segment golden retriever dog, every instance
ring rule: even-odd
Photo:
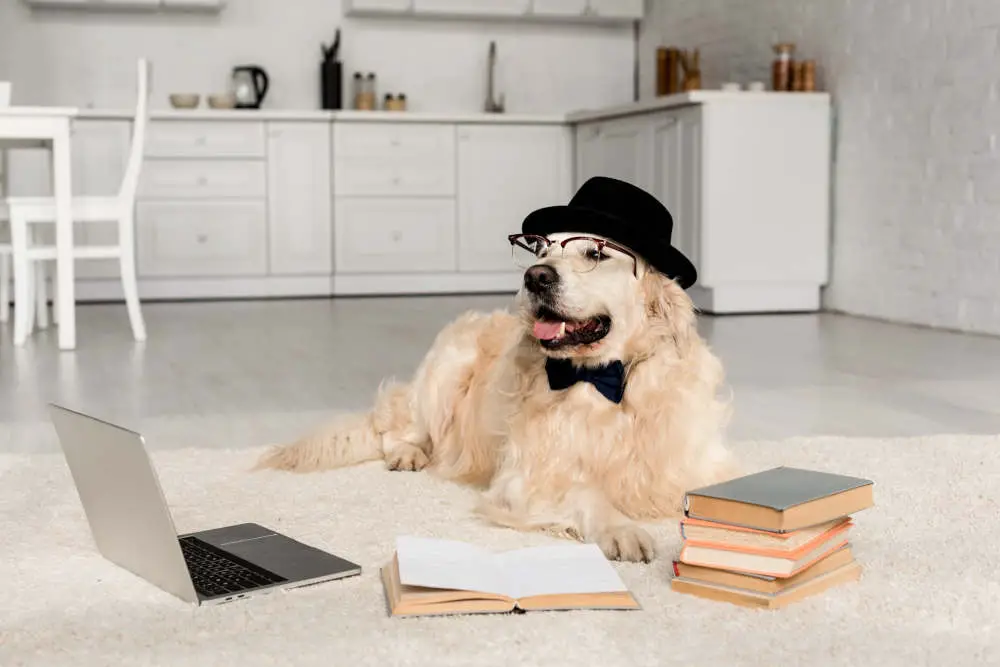
[[[523,530],[541,530],[599,545],[609,559],[649,562],[655,555],[654,542],[640,522],[680,515],[685,491],[736,476],[736,469],[722,440],[729,407],[720,395],[724,369],[697,332],[695,310],[683,286],[695,281],[694,268],[669,242],[672,220],[660,203],[642,190],[614,179],[598,178],[586,182],[568,206],[541,209],[524,220],[523,233],[509,237],[513,248],[526,258],[523,284],[510,311],[464,313],[441,330],[410,382],[383,384],[369,413],[344,416],[297,441],[268,451],[257,467],[309,472],[382,459],[390,470],[422,470],[483,489],[478,512],[497,525]]]

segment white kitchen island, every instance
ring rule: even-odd
[[[600,174],[626,179],[655,194],[674,215],[674,243],[691,258],[699,271],[698,283],[688,291],[701,310],[713,313],[819,311],[821,289],[828,281],[829,263],[831,140],[831,105],[828,93],[795,93],[696,91],[625,106],[570,114],[567,120],[575,127],[576,181]]]
[[[826,94],[729,93],[702,91],[613,108],[543,116],[518,114],[263,110],[168,110],[152,112],[137,206],[137,257],[141,298],[151,299],[510,292],[517,288],[521,273],[512,266],[507,234],[518,231],[523,217],[536,208],[568,201],[577,185],[591,175],[604,174],[632,181],[659,196],[675,216],[675,242],[699,268],[699,283],[690,291],[701,308],[709,312],[816,310],[827,272],[830,137],[829,98]],[[74,191],[78,194],[108,194],[120,183],[129,141],[129,112],[83,109],[73,128]],[[77,294],[80,301],[121,298],[115,266],[88,261],[79,265]],[[43,156],[13,154],[10,169],[11,194],[43,194],[50,190]],[[78,227],[77,242],[100,242],[103,227]]]

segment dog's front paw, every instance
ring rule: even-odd
[[[413,445],[405,444],[398,444],[386,457],[386,464],[388,469],[400,471],[419,471],[426,467],[429,462],[427,455],[420,448]]]
[[[638,562],[650,562],[655,556],[655,552],[653,540],[649,533],[637,525],[629,523],[612,527],[599,534],[596,541],[608,559],[615,560]]]

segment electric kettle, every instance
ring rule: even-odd
[[[267,73],[260,67],[255,65],[235,66],[232,71],[231,90],[235,99],[235,108],[260,108],[269,87],[269,79]]]

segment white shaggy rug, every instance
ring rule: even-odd
[[[680,546],[675,520],[653,527],[660,555],[651,565],[615,564],[644,607],[636,612],[571,611],[519,615],[389,619],[377,570],[390,555],[395,536],[404,533],[468,540],[499,549],[544,543],[551,538],[484,526],[471,516],[472,492],[422,473],[387,472],[378,464],[307,476],[247,472],[266,438],[248,437],[249,449],[210,450],[183,447],[235,433],[225,421],[202,418],[140,424],[158,447],[152,454],[179,531],[192,531],[250,519],[361,563],[363,576],[216,607],[191,607],[102,559],[95,550],[66,466],[59,454],[0,454],[0,665],[241,665],[395,666],[400,665],[727,665],[902,665],[1000,665],[1000,437],[956,436],[890,440],[825,438],[734,444],[753,470],[783,464],[815,467],[874,478],[877,506],[858,515],[852,546],[865,571],[861,581],[778,611],[750,610],[673,593],[669,587],[670,560]],[[22,425],[1,435],[0,440],[53,437],[47,428]],[[297,430],[302,420],[286,416],[269,434]]]

